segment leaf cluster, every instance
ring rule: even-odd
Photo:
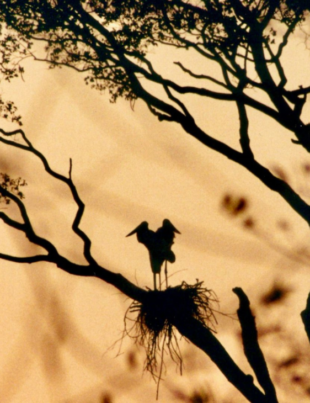
[[[0,203],[3,203],[7,205],[11,203],[11,199],[7,192],[11,193],[16,196],[21,200],[25,198],[25,196],[23,192],[19,189],[27,185],[26,181],[20,177],[16,178],[11,178],[8,174],[4,173],[0,173]],[[4,190],[5,192],[2,191]]]
[[[24,41],[23,35],[15,31],[9,29],[5,29],[3,21],[0,16],[0,73],[3,78],[8,82],[17,77],[22,76],[24,70],[20,63],[23,58],[27,56],[31,46],[25,39]]]
[[[17,114],[17,108],[13,101],[4,101],[1,97],[0,100],[0,117],[11,122],[16,123],[20,126],[22,126],[22,119],[21,115]]]

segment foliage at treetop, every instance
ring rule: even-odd
[[[133,102],[138,98],[144,101],[151,112],[159,119],[178,123],[189,134],[205,145],[243,166],[272,190],[278,192],[300,216],[310,223],[310,209],[308,204],[281,178],[272,173],[257,160],[251,147],[248,114],[249,107],[279,123],[280,127],[291,132],[293,142],[300,145],[310,152],[310,125],[302,120],[302,113],[310,86],[299,85],[293,89],[286,75],[282,60],[285,47],[296,29],[301,29],[309,13],[309,1],[281,0],[208,0],[203,1],[159,0],[115,0],[107,1],[49,0],[35,1],[15,0],[8,1],[0,0],[1,37],[0,46],[2,76],[8,80],[23,73],[22,59],[31,56],[36,60],[48,62],[51,67],[68,66],[85,75],[86,82],[95,88],[109,91],[111,101],[116,101],[120,96]],[[225,143],[225,134],[219,139],[206,132],[198,123],[187,95],[198,97],[202,100],[209,98],[218,100],[221,109],[224,101],[234,103],[239,116],[239,151]],[[183,62],[175,59],[173,67],[178,68],[180,75],[173,80],[155,68],[150,52],[158,46],[174,48],[181,57],[186,50],[200,58],[202,67],[207,65],[215,66],[220,73],[205,74],[198,70],[200,66],[188,66],[188,59]],[[170,67],[163,60],[165,72]],[[309,37],[304,32],[306,42]]]

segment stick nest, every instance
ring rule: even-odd
[[[147,297],[143,303],[135,301],[131,304],[126,313],[125,318],[125,334],[134,339],[137,344],[141,345],[145,348],[146,352],[145,370],[149,371],[155,380],[159,382],[162,374],[164,352],[167,351],[171,358],[177,365],[182,374],[182,358],[178,342],[177,332],[173,324],[178,317],[187,318],[194,318],[200,322],[206,327],[215,332],[216,319],[214,313],[215,311],[213,307],[214,303],[218,304],[217,297],[213,291],[203,287],[203,283],[197,280],[196,284],[191,285],[184,282],[180,285],[175,287],[170,287],[163,291],[149,291]],[[158,358],[161,366],[158,369]],[[133,322],[133,325],[129,327],[129,322]]]

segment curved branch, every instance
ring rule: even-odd
[[[8,215],[3,212],[0,212],[0,218],[3,222],[9,226],[14,228],[20,231],[24,231],[25,232],[26,225],[10,218]],[[2,193],[2,189],[0,186],[0,193]],[[9,198],[9,195],[8,196]]]
[[[265,39],[264,42],[267,50],[268,50],[270,57],[270,62],[274,64],[276,67],[280,80],[278,87],[283,88],[287,83],[287,78],[284,71],[283,67],[279,58],[275,55],[274,54],[268,42],[268,39]]]
[[[25,263],[30,264],[40,262],[50,262],[52,261],[50,257],[47,255],[37,255],[25,257],[21,257],[0,253],[0,259],[7,261],[18,263]]]
[[[240,127],[239,131],[240,135],[240,139],[239,141],[244,154],[245,155],[246,155],[250,158],[254,158],[253,152],[252,151],[250,147],[250,140],[248,132],[248,128],[249,124],[245,106],[242,102],[237,102],[238,111],[239,115]]]
[[[304,309],[301,313],[302,320],[304,324],[305,330],[309,340],[310,342],[310,292],[308,295],[305,311]]]
[[[258,381],[265,392],[268,403],[276,403],[278,402],[275,389],[270,377],[266,362],[263,354],[258,342],[258,336],[254,317],[251,312],[249,299],[242,289],[237,287],[232,290],[238,296],[240,305],[237,312],[242,331],[242,337],[245,355],[249,363],[253,369]]]
[[[44,238],[37,235],[34,230],[31,223],[25,206],[23,202],[16,196],[12,193],[0,186],[0,193],[5,196],[12,200],[17,206],[23,220],[23,223],[19,223],[18,221],[14,220],[7,216],[8,215],[0,211],[0,217],[5,223],[14,228],[25,233],[26,237],[33,243],[45,249],[49,254],[49,255],[54,256],[58,255],[56,247],[50,242]]]
[[[226,89],[227,89],[227,86],[222,82],[218,80],[213,77],[206,75],[202,74],[198,74],[194,73],[189,69],[184,66],[181,62],[174,62],[174,64],[180,67],[182,71],[188,74],[192,77],[198,79],[202,79],[210,81],[217,85],[218,85]]]
[[[69,178],[68,178],[58,173],[51,168],[45,156],[41,152],[34,148],[32,144],[28,139],[22,129],[15,130],[10,132],[7,132],[0,128],[0,132],[5,136],[9,137],[18,134],[20,134],[26,144],[26,147],[25,145],[8,140],[0,136],[0,141],[6,144],[29,152],[35,155],[40,159],[43,164],[45,171],[53,177],[58,180],[64,183],[68,186],[70,190],[74,200],[77,204],[78,208],[75,218],[72,225],[72,228],[77,235],[81,238],[84,244],[84,256],[88,263],[94,268],[97,264],[91,254],[91,242],[89,238],[84,231],[79,228],[80,222],[84,212],[85,206],[80,198],[76,188],[72,180],[72,162],[70,158]],[[11,197],[14,201],[19,199]],[[13,226],[18,229],[14,224]],[[30,225],[30,222],[27,223]],[[1,218],[1,212],[0,215]]]
[[[96,268],[97,264],[91,253],[91,240],[87,235],[79,226],[85,209],[85,205],[82,201],[72,180],[72,160],[70,159],[69,179],[66,182],[70,189],[73,197],[78,207],[78,209],[74,220],[72,226],[73,231],[81,238],[84,244],[84,256],[90,265],[95,266]]]
[[[294,127],[295,123],[290,122],[292,119],[292,111],[286,101],[283,97],[281,92],[281,88],[277,87],[271,74],[268,68],[267,63],[264,52],[262,31],[256,26],[251,28],[251,35],[249,38],[249,42],[251,47],[255,65],[255,69],[261,81],[264,85],[264,89],[266,93],[269,97],[273,104],[277,109],[280,114],[290,127]]]
[[[276,58],[279,59],[281,56],[283,52],[283,50],[287,44],[288,42],[289,36],[293,33],[296,26],[300,20],[300,17],[296,16],[294,20],[292,21],[287,30],[283,36],[283,39],[281,43],[279,44],[278,49],[276,54]]]

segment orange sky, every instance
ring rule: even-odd
[[[300,286],[295,295],[293,313],[296,317],[305,304],[308,289],[306,269],[276,251],[270,243],[292,250],[308,243],[309,231],[306,224],[280,199],[242,168],[202,146],[174,124],[158,123],[141,102],[137,102],[133,112],[128,103],[121,100],[115,105],[110,104],[107,97],[85,86],[81,77],[66,69],[49,71],[46,65],[27,61],[25,80],[2,86],[4,98],[15,100],[23,116],[25,132],[34,145],[46,155],[53,168],[64,174],[68,172],[69,158],[73,158],[73,179],[86,206],[82,227],[93,240],[93,255],[104,267],[123,274],[131,281],[143,287],[152,287],[152,277],[145,248],[133,238],[125,238],[126,234],[145,219],[153,230],[160,226],[163,218],[169,218],[180,231],[173,248],[178,259],[169,268],[171,286],[185,280],[194,283],[197,277],[218,294],[223,310],[233,312],[238,304],[231,291],[232,287],[242,286],[255,301],[262,287],[267,287],[278,277]],[[0,273],[2,286],[1,301],[1,342],[7,347],[0,356],[0,393],[2,402],[97,402],[104,392],[117,393],[115,402],[155,401],[155,386],[147,374],[142,375],[143,355],[138,356],[138,368],[128,372],[127,353],[133,349],[132,343],[124,342],[123,355],[115,359],[118,349],[107,350],[121,335],[123,328],[123,315],[130,302],[116,290],[99,280],[73,277],[50,265],[20,266],[3,262]],[[22,175],[28,182],[25,202],[38,233],[53,239],[60,251],[77,262],[83,262],[81,241],[70,230],[76,207],[71,200],[68,189],[47,177],[36,160],[1,145],[3,167],[15,176]],[[295,186],[307,186],[307,181],[300,172],[300,163],[309,161],[300,147],[291,145],[289,136],[273,122],[264,121],[253,112],[250,116],[254,151],[268,167],[284,167]],[[193,98],[190,106],[197,111],[197,119],[208,132],[228,141],[233,146],[238,147],[237,124],[234,106],[208,102],[205,108]],[[182,343],[188,365],[182,379],[176,377],[173,365],[162,388],[160,401],[171,402],[171,389],[177,384],[186,389],[204,382],[204,368],[213,369],[207,358],[194,349],[186,356],[186,343]],[[250,200],[249,214],[254,217],[260,237],[243,229],[239,219],[232,220],[220,207],[223,194],[232,193]],[[24,237],[1,226],[3,251],[14,251],[24,255],[31,250]],[[219,335],[233,351],[234,343],[227,335],[228,328],[226,323]],[[282,234],[277,225],[283,219],[290,223],[289,232]],[[300,65],[292,63],[297,84],[304,79],[302,70],[295,72]],[[299,39],[291,54],[302,45]],[[305,53],[305,63],[309,62],[310,53]],[[159,54],[158,63],[166,56]]]

